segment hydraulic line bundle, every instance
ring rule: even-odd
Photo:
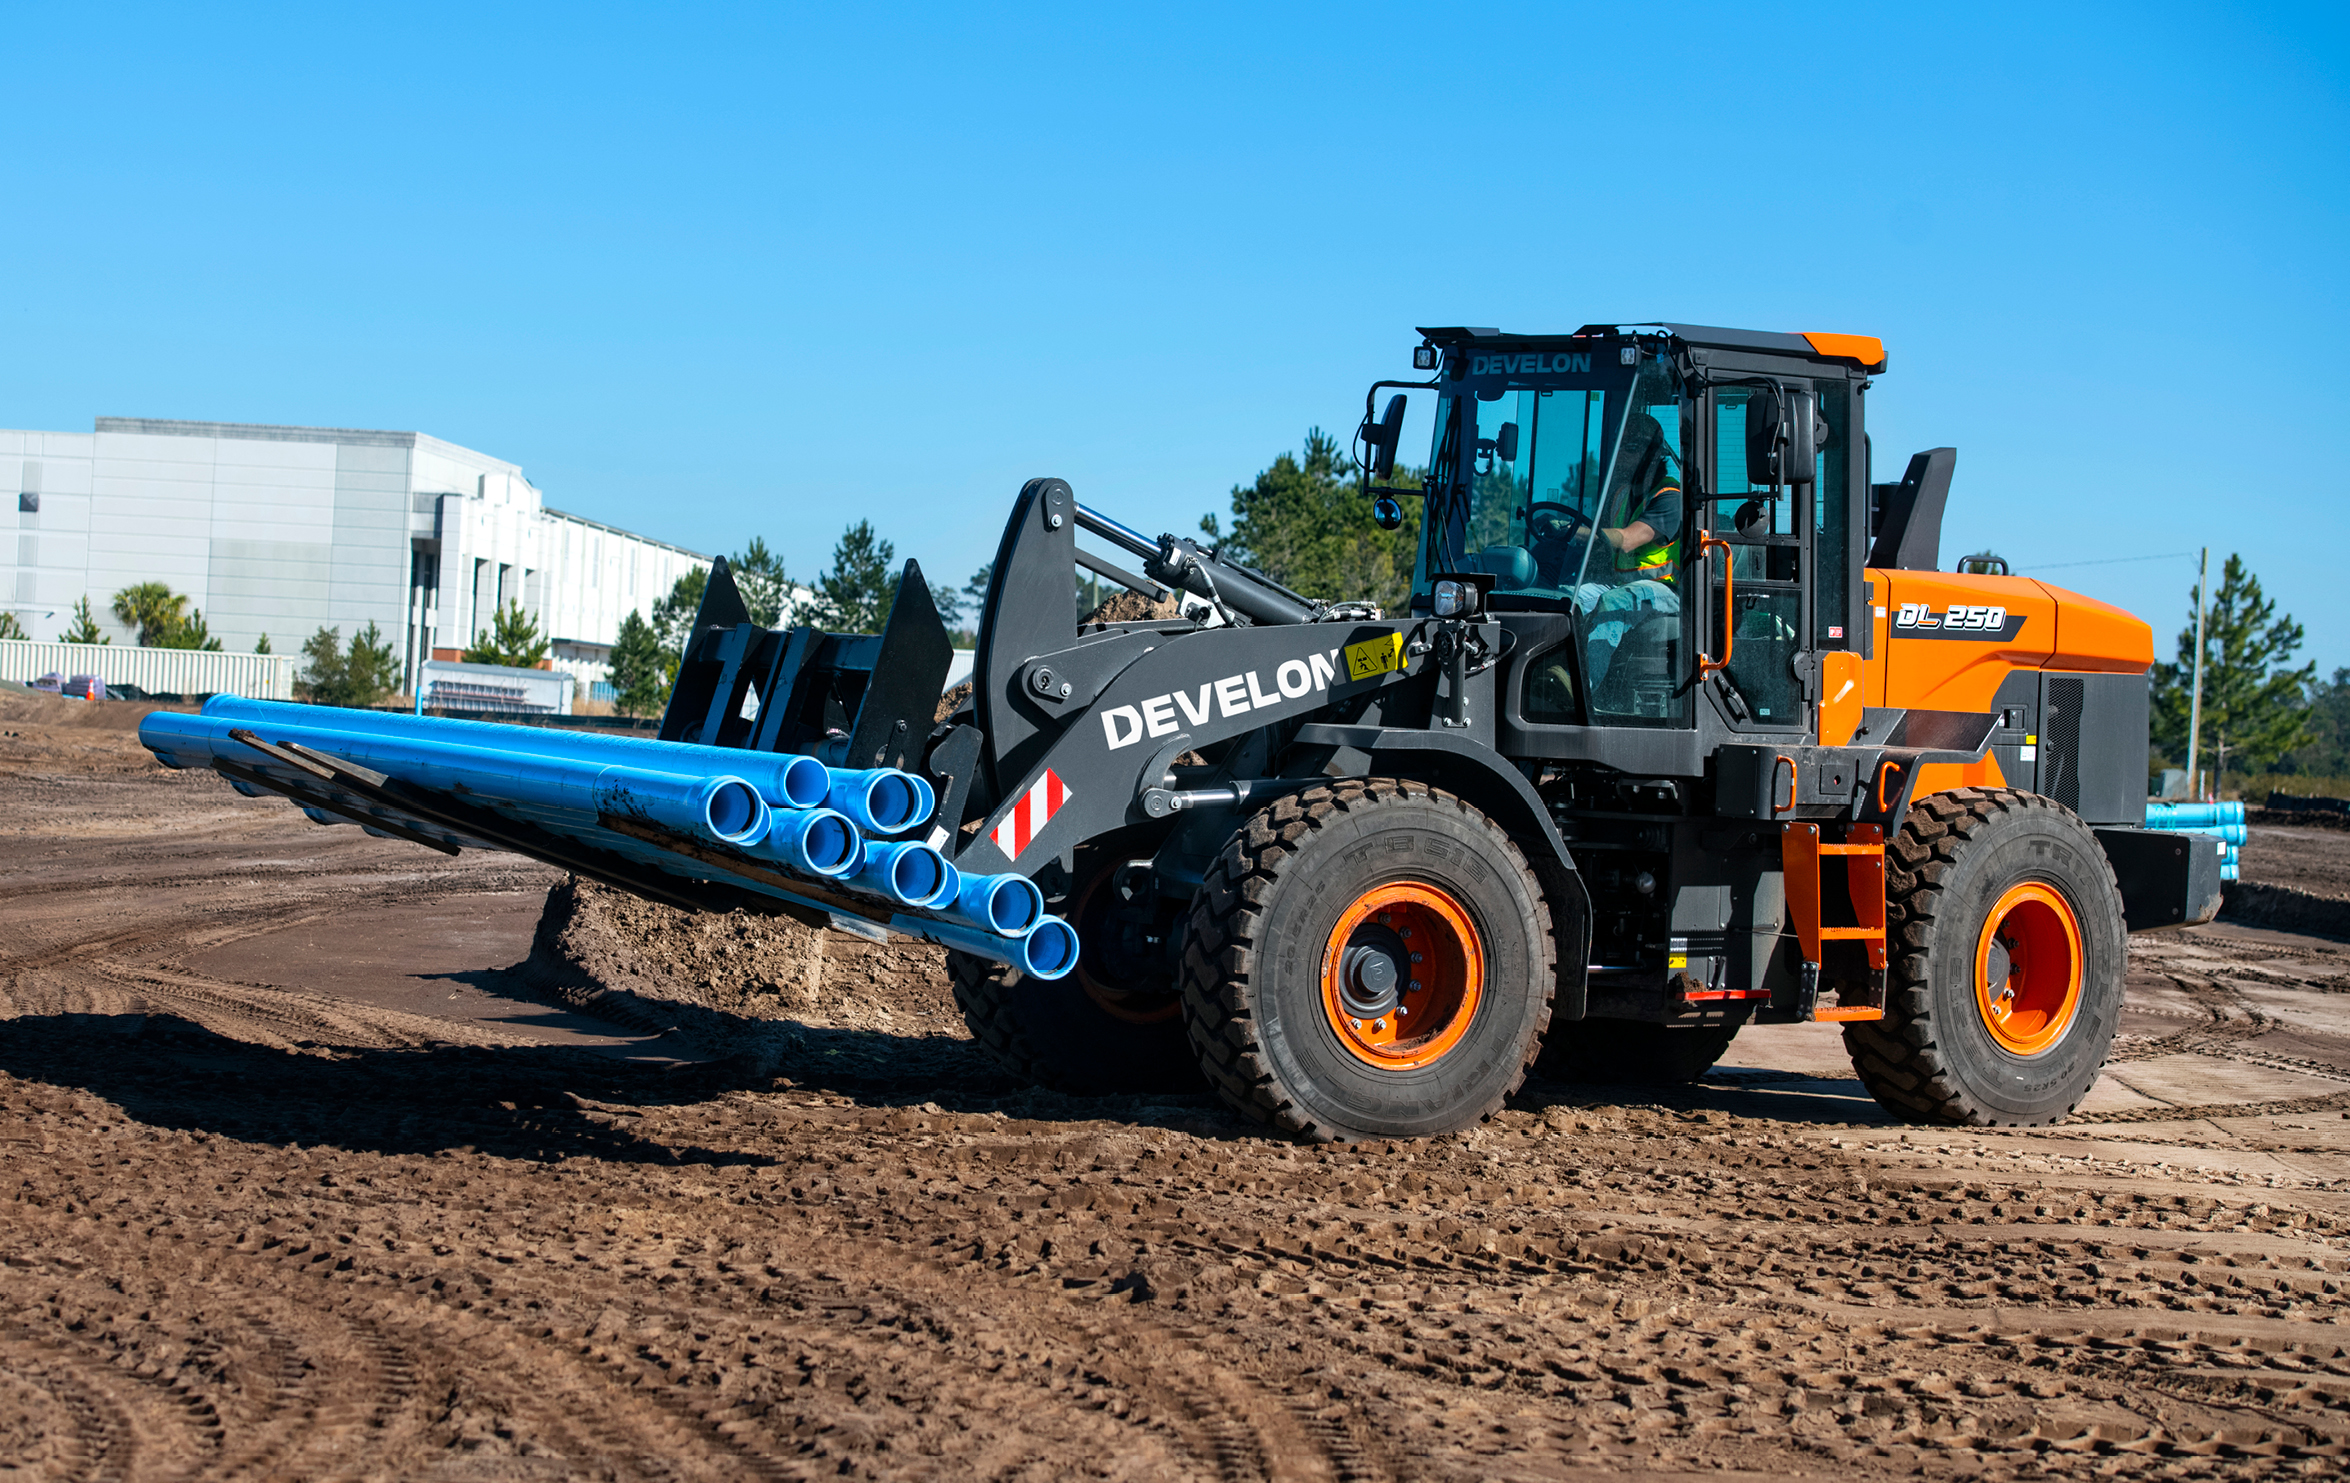
[[[140,740],[167,767],[212,767],[248,796],[286,795],[319,824],[356,823],[372,834],[415,841],[449,853],[469,846],[524,853],[657,899],[707,907],[688,883],[701,882],[825,914],[833,924],[922,938],[1014,967],[1038,979],[1059,979],[1077,962],[1076,930],[1046,910],[1041,890],[1023,874],[964,874],[923,833],[938,801],[930,781],[896,767],[839,768],[807,755],[215,696],[199,715],[155,711],[141,723]]]

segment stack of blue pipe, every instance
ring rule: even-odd
[[[166,767],[209,767],[218,761],[246,772],[271,791],[322,793],[384,827],[367,826],[372,833],[422,835],[451,847],[511,848],[341,789],[231,735],[240,729],[275,747],[291,744],[622,857],[658,873],[714,881],[828,912],[838,908],[765,878],[774,872],[872,901],[879,925],[1011,965],[1038,979],[1058,979],[1073,968],[1080,948],[1074,928],[1047,912],[1037,885],[1020,874],[964,875],[928,842],[885,839],[926,823],[937,802],[928,780],[898,769],[835,769],[812,757],[490,723],[216,696],[196,715],[155,711],[141,723],[140,740]],[[606,823],[614,816],[723,849],[682,852]],[[352,822],[336,812],[305,803],[303,812],[319,823]],[[755,876],[727,868],[732,857],[751,862]],[[232,785],[251,795],[262,789],[232,774]]]
[[[2218,836],[2224,843],[2222,880],[2239,879],[2239,849],[2249,838],[2243,802],[2201,803],[2148,802],[2145,827],[2153,831],[2195,833]]]

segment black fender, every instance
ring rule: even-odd
[[[1591,901],[1571,854],[1543,802],[1521,770],[1493,749],[1455,733],[1361,725],[1308,723],[1298,728],[1293,745],[1350,748],[1370,755],[1368,774],[1412,779],[1457,794],[1500,823],[1525,852],[1552,907],[1560,954],[1554,1021],[1583,1019],[1591,927]]]

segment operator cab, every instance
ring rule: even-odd
[[[1807,725],[1806,657],[1826,648],[1859,648],[1865,631],[1852,503],[1867,481],[1859,395],[1884,358],[1875,340],[1666,326],[1587,326],[1570,336],[1522,336],[1481,329],[1426,329],[1418,362],[1439,372],[1426,386],[1438,396],[1413,597],[1414,611],[1433,611],[1437,582],[1467,575],[1488,588],[1483,605],[1513,633],[1516,647],[1504,713],[1521,755],[1565,755],[1542,743],[1554,728],[1643,728],[1737,732],[1791,730]]]

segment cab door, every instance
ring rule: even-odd
[[[1763,483],[1749,466],[1749,431],[1773,398],[1787,402],[1786,384],[1756,384],[1715,385],[1705,397],[1712,469],[1700,520],[1712,533],[1705,552],[1707,601],[1699,625],[1701,648],[1711,662],[1705,684],[1714,705],[1737,732],[1801,731],[1809,725],[1806,674],[1812,624],[1806,577],[1813,567],[1813,484]]]

